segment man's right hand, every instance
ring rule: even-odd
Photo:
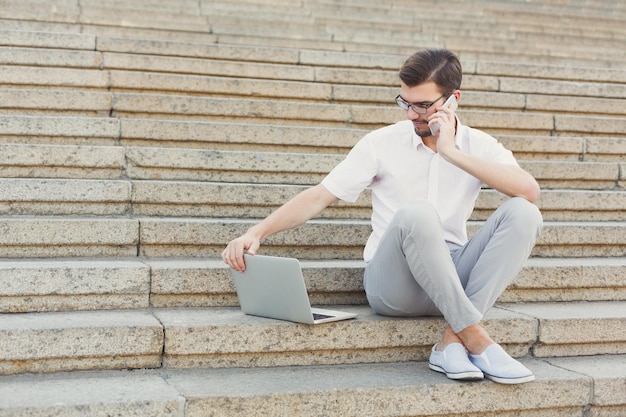
[[[222,258],[226,264],[237,271],[241,272],[245,271],[244,251],[253,256],[260,246],[261,240],[273,234],[299,226],[314,217],[329,205],[339,200],[320,183],[301,192],[259,223],[251,228],[243,235],[231,241],[222,253]]]
[[[249,255],[254,255],[260,246],[260,239],[250,233],[247,233],[231,241],[227,246],[222,253],[222,258],[225,263],[237,271],[244,272],[246,267],[243,254],[246,250]]]

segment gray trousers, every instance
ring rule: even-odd
[[[377,314],[388,316],[443,316],[456,333],[480,321],[485,312],[494,305],[497,299],[517,275],[529,257],[543,224],[542,217],[537,207],[523,198],[516,197],[508,200],[497,209],[474,236],[462,247],[444,242],[441,221],[433,206],[423,201],[414,202],[398,210],[383,236],[374,256],[365,269],[364,284],[369,304]]]

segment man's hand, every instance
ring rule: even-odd
[[[224,250],[221,255],[224,262],[237,271],[244,272],[246,267],[244,259],[244,251],[251,255],[254,255],[260,246],[260,239],[248,231],[247,233],[231,241]]]
[[[506,195],[513,197],[522,197],[533,203],[539,198],[540,188],[537,182],[531,175],[516,164],[505,164],[489,161],[464,152],[457,148],[454,143],[456,118],[450,109],[440,107],[437,113],[433,114],[429,121],[429,125],[436,122],[440,124],[439,135],[437,139],[437,150],[442,158],[477,178],[490,187]]]
[[[249,229],[245,234],[231,241],[222,253],[222,260],[232,268],[240,272],[245,271],[244,251],[253,256],[260,247],[260,242],[265,238],[276,233],[296,227],[306,222],[318,214],[329,205],[339,200],[321,184],[301,192],[262,221]]]
[[[443,158],[450,151],[456,149],[455,147],[456,119],[454,111],[445,107],[438,107],[436,112],[430,117],[428,125],[431,126],[436,123],[440,125],[439,129],[437,143],[437,150]]]

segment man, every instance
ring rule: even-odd
[[[432,347],[429,363],[431,369],[445,374],[452,379],[481,379],[485,377],[500,383],[514,384],[535,380],[532,372],[510,356],[492,340],[480,323],[483,316],[518,273],[529,256],[542,227],[542,216],[534,204],[541,191],[535,179],[518,165],[511,152],[486,133],[463,125],[452,109],[441,106],[452,95],[460,102],[462,71],[458,57],[446,50],[422,50],[410,57],[400,70],[401,88],[395,102],[407,112],[407,120],[371,132],[358,142],[343,161],[335,167],[321,183],[302,192],[238,238],[230,242],[222,253],[223,260],[231,267],[239,271],[245,270],[244,251],[254,255],[265,237],[303,224],[340,199],[353,202],[367,186],[372,190],[372,233],[364,249],[365,268],[364,285],[368,301],[377,314],[389,316],[420,316],[443,315],[448,324],[439,343]],[[468,242],[466,224],[483,183],[511,198],[496,210],[476,234]],[[439,130],[432,134],[430,127],[439,124]]]

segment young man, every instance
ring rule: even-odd
[[[365,247],[364,256],[366,263],[364,285],[369,303],[377,314],[389,316],[420,316],[443,315],[448,324],[440,342],[433,346],[429,362],[431,369],[445,374],[452,379],[480,379],[486,377],[497,382],[511,384],[532,381],[535,375],[493,341],[479,323],[484,315],[519,272],[529,256],[542,227],[542,217],[534,203],[541,192],[535,179],[518,165],[511,152],[486,133],[462,125],[452,109],[441,106],[451,95],[460,101],[462,72],[460,62],[454,54],[446,50],[422,50],[410,57],[400,70],[401,88],[395,102],[407,112],[407,120],[371,132],[358,142],[343,161],[335,167],[321,183],[302,192],[238,238],[230,242],[222,253],[223,260],[231,267],[242,272],[245,268],[243,253],[255,254],[262,240],[269,235],[301,225],[340,199],[353,202],[367,186],[372,190],[372,233]],[[468,241],[466,224],[483,183],[511,198],[496,210],[476,234]],[[433,134],[429,128],[439,124],[439,130]]]

